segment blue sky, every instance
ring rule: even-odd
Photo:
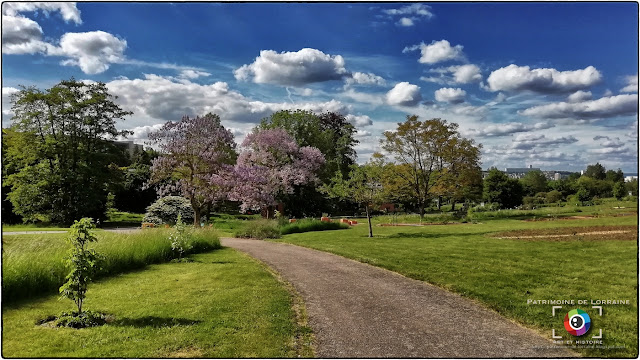
[[[8,98],[21,84],[47,88],[66,78],[105,82],[123,107],[135,113],[118,127],[133,130],[136,142],[144,142],[147,132],[170,120],[179,120],[182,115],[201,115],[210,111],[218,114],[239,140],[262,118],[277,110],[301,108],[312,111],[341,111],[357,128],[359,162],[365,162],[378,147],[381,132],[392,129],[409,114],[419,115],[421,119],[442,118],[459,124],[460,133],[483,145],[482,167],[522,167],[530,165],[548,170],[580,170],[597,161],[610,168],[636,173],[638,161],[638,3],[623,3],[287,3],[3,3],[2,38],[3,126],[10,126],[11,111]]]

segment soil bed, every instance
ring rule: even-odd
[[[637,240],[638,236],[638,227],[627,225],[625,226],[602,226],[580,227],[572,227],[548,229],[533,229],[509,231],[492,234],[491,236],[496,238],[503,239],[543,240],[633,240]]]

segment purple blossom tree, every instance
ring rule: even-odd
[[[221,124],[219,116],[210,113],[202,117],[190,118],[186,116],[179,122],[168,122],[158,130],[149,134],[150,143],[159,147],[162,155],[153,161],[151,169],[152,173],[149,184],[158,184],[158,194],[162,196],[170,194],[179,194],[189,200],[194,211],[194,226],[200,225],[202,211],[207,207],[226,198],[228,194],[228,182],[229,174],[233,173],[233,166],[237,156],[233,134]]]
[[[245,149],[240,153],[235,169],[234,184],[229,196],[233,200],[240,201],[242,210],[252,209],[256,210],[275,205],[281,195],[292,193],[295,185],[301,185],[318,181],[316,173],[325,161],[321,151],[314,147],[299,147],[295,141],[283,128],[259,130],[247,136],[241,146]]]

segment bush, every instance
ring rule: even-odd
[[[174,225],[177,221],[178,215],[180,215],[183,221],[187,223],[193,222],[194,218],[194,213],[189,201],[189,200],[183,197],[175,196],[167,196],[159,199],[148,207],[147,207],[143,222],[152,223],[156,225],[165,224],[169,224]]]
[[[281,237],[281,233],[276,220],[262,219],[257,220],[248,222],[244,227],[234,233],[234,237],[244,238],[267,239],[275,239]]]
[[[292,223],[286,224],[280,227],[280,231],[282,235],[315,231],[335,230],[344,229],[348,229],[349,225],[344,223],[336,222],[323,222],[319,220],[313,219],[302,219]]]
[[[546,194],[546,203],[550,203],[549,204],[560,202],[562,199],[562,194],[561,192],[556,190],[552,190]]]
[[[92,311],[84,311],[80,313],[76,312],[66,313],[68,312],[63,312],[59,317],[55,319],[55,325],[59,327],[69,327],[77,329],[82,328],[104,325],[107,321],[107,316],[104,314]]]

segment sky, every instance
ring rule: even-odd
[[[409,115],[418,115],[421,120],[439,118],[458,124],[460,134],[482,145],[482,169],[535,166],[541,169],[579,171],[598,161],[606,167],[636,174],[638,166],[638,3],[519,2],[373,3],[52,3],[3,2],[2,7],[2,127],[11,125],[10,97],[22,85],[47,89],[64,79],[104,82],[122,108],[135,112],[116,127],[134,131],[133,141],[144,144],[147,133],[165,122],[212,112],[218,114],[239,142],[263,118],[281,109],[301,109],[316,112],[341,112],[356,128],[358,162],[364,163],[379,149],[383,131],[391,131]]]

